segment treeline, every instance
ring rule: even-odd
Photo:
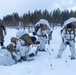
[[[64,21],[71,17],[76,17],[76,11],[71,10],[71,11],[68,10],[60,11],[59,7],[58,9],[48,12],[46,9],[44,11],[38,10],[40,11],[36,10],[33,12],[28,11],[28,13],[25,13],[22,15],[20,17],[18,13],[12,13],[14,14],[4,16],[2,21],[3,21],[4,24],[8,26],[14,26],[18,25],[18,22],[23,22],[24,25],[27,26],[30,24],[34,25],[38,20],[39,22],[39,19],[43,19],[41,18],[46,19],[47,19],[50,24],[50,25],[54,25],[61,24],[62,25]]]

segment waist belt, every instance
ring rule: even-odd
[[[43,37],[43,35],[38,35],[38,37]]]
[[[73,40],[75,39],[66,39],[69,41]]]
[[[38,37],[48,37],[45,35],[38,35]]]

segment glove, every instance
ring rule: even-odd
[[[42,37],[45,37],[43,34]]]
[[[53,31],[50,32],[53,33]]]
[[[39,41],[35,41],[35,42],[33,43],[37,45],[41,43]]]
[[[45,34],[41,36],[47,38],[47,35]]]
[[[69,45],[69,42],[67,40],[66,44]]]
[[[34,33],[33,31],[33,35],[36,35],[35,31]]]

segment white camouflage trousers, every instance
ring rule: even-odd
[[[40,42],[40,47],[38,47],[42,50],[43,48],[45,50],[46,38],[44,37],[38,37],[38,39]]]
[[[71,54],[71,57],[75,57],[75,42],[73,40],[68,42],[71,44],[69,45]],[[58,52],[58,55],[60,58],[63,52],[66,48],[67,45],[63,42],[62,42],[60,46],[60,48]]]

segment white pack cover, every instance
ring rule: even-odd
[[[74,22],[76,22],[76,18],[72,17],[70,18],[64,22],[62,29],[66,26],[67,26],[67,24]]]
[[[29,46],[23,46],[21,45],[25,42],[23,40],[19,40],[17,41],[16,50],[19,50],[20,54],[20,56],[25,56],[29,51]]]
[[[4,66],[11,65],[15,64],[15,62],[11,55],[11,53],[6,49],[0,49],[0,65],[6,65]]]
[[[34,25],[36,26],[41,24],[45,24],[49,27],[50,26],[48,21],[45,19],[41,19]]]

